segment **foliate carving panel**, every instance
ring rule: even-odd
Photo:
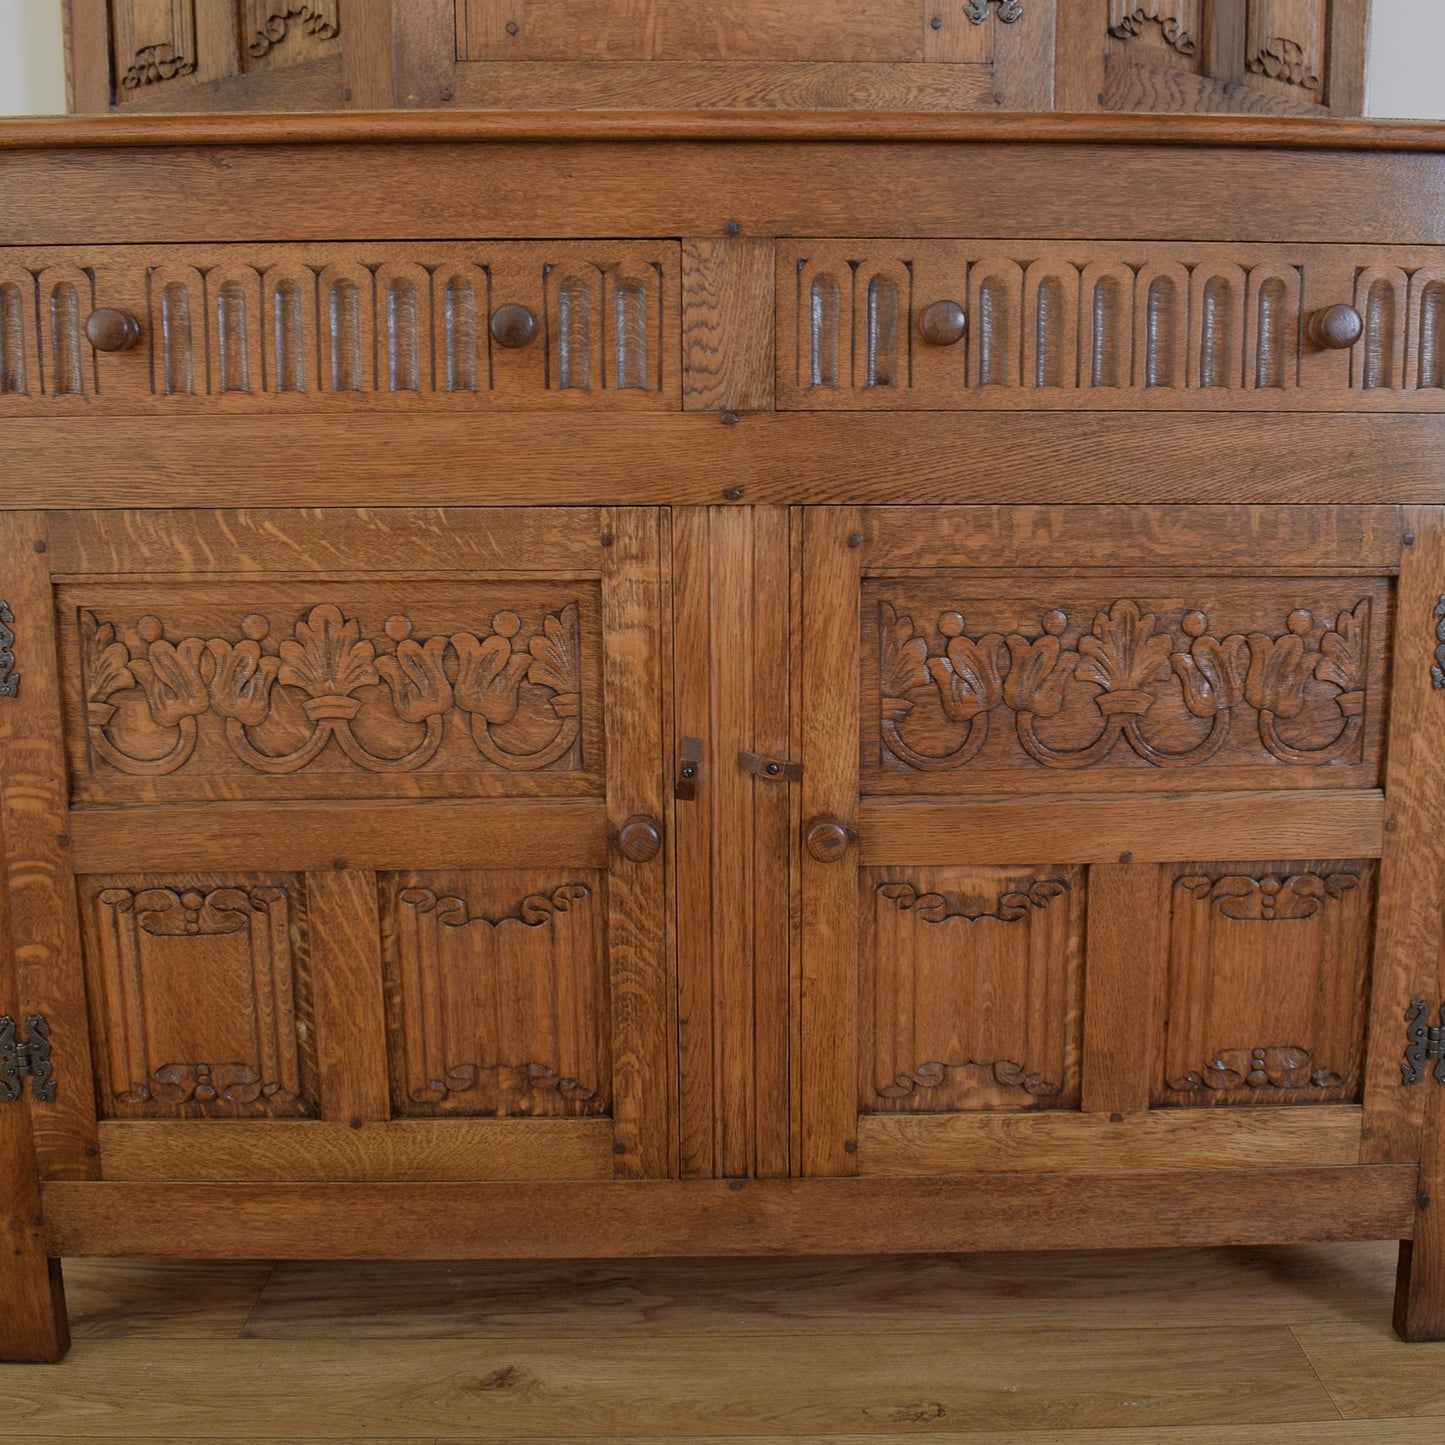
[[[1389,598],[1386,584],[1372,579],[1298,581],[1190,578],[1186,584],[1148,582],[996,584],[938,579],[871,579],[864,588],[863,785],[866,792],[988,791],[1004,786],[1038,791],[1118,785],[1175,790],[1221,787],[1373,785],[1378,775]]]
[[[232,877],[88,876],[81,885],[86,964],[102,1114],[108,1117],[299,1117],[317,1113],[310,1034],[304,897],[301,879],[293,875]]]
[[[565,872],[469,872],[385,874],[380,877],[394,1113],[405,1116],[450,1115],[568,1117],[606,1114],[610,1107],[610,1009],[604,955],[606,906],[605,877],[592,870]]]
[[[227,588],[224,594],[112,587],[68,598],[65,612],[72,742],[80,792],[87,796],[293,796],[407,792],[594,793],[601,787],[599,595],[595,583],[476,583],[460,593],[423,582],[381,596],[375,588],[329,584]]]
[[[145,89],[196,72],[198,60],[196,0],[111,0],[110,6],[114,47],[114,67],[119,98],[126,98]]]
[[[1131,40],[1148,34],[1151,23],[1167,47],[1184,57],[1193,58],[1199,54],[1201,35],[1201,0],[1109,0],[1108,30],[1110,35],[1120,40]]]
[[[1084,872],[1076,867],[1054,867],[1029,870],[966,868],[870,869],[861,874],[861,992],[860,1107],[865,1112],[1007,1111],[1074,1107],[1078,1104],[1077,1032],[1084,911]]]
[[[257,59],[266,56],[289,39],[299,36],[313,37],[320,41],[332,41],[340,35],[340,0],[249,0],[245,0],[246,45],[250,58]]]
[[[1196,1105],[1334,1102],[1356,1098],[1359,1092],[1371,944],[1375,865],[1367,861],[1282,862],[1180,865],[1165,872],[1170,933],[1167,980],[1160,992],[1161,1067],[1155,1085],[1156,1104]]]
[[[1318,99],[1324,88],[1325,62],[1328,28],[1325,0],[1249,0],[1245,66],[1252,76],[1265,78]]]

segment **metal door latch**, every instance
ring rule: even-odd
[[[53,1076],[49,1027],[43,1015],[31,1015],[25,1020],[29,1038],[23,1041],[17,1039],[15,1021],[11,1016],[0,1016],[0,1102],[16,1102],[21,1096],[23,1079],[30,1078],[33,1095],[43,1102],[53,1102],[56,1097],[56,1085]]]
[[[679,763],[679,773],[675,784],[674,795],[678,801],[691,801],[696,798],[697,780],[701,758],[702,743],[700,739],[695,737],[686,737],[682,739]]]
[[[767,780],[793,782],[801,781],[803,775],[803,768],[801,764],[771,757],[767,757],[743,750],[739,755],[739,765],[745,771],[756,775]]]
[[[1428,1022],[1430,1010],[1425,1000],[1414,1000],[1407,1012],[1407,1044],[1402,1070],[1406,1086],[1423,1082],[1426,1062],[1435,1061],[1433,1075],[1437,1082],[1445,1084],[1445,1004],[1440,1011],[1442,1026],[1431,1026]]]

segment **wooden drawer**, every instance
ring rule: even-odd
[[[679,410],[680,247],[674,242],[605,241],[129,247],[7,252],[0,256],[0,415],[72,409],[214,413],[349,408],[432,409],[569,408],[654,411]],[[97,307],[126,311],[140,322],[139,343],[129,350],[99,352],[86,340],[86,321]],[[524,307],[533,320],[531,339],[493,334],[492,317],[503,307]]]
[[[987,409],[1436,410],[1445,405],[1445,253],[1432,249],[1139,242],[866,240],[782,241],[778,251],[778,404],[785,409]],[[1338,304],[1353,307],[1363,322],[1357,344],[1331,350],[1310,338],[1315,315]],[[965,319],[941,344],[926,337],[923,319],[931,306],[952,301]]]

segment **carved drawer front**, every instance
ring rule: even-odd
[[[518,579],[465,584],[290,582],[225,583],[206,586],[79,584],[58,591],[72,774],[76,800],[476,795],[569,796],[601,794],[604,772],[600,587],[597,582]]]
[[[314,1116],[319,1111],[310,1023],[309,963],[304,882],[297,874],[91,875],[78,881],[100,1114],[106,1118],[288,1118]]]
[[[569,870],[381,874],[379,882],[387,992],[393,1112],[399,1116],[581,1117],[611,1113],[610,1004],[605,960],[606,876],[598,870],[576,868]]]
[[[920,408],[1068,408],[1432,410],[1445,406],[1445,253],[1435,250],[1234,244],[889,240],[784,241],[778,251],[778,404],[793,409]]]
[[[1155,1105],[1195,1105],[1327,1103],[1358,1099],[1361,1089],[1376,872],[1370,860],[1184,863],[1162,871],[1163,913],[1168,921],[1168,955],[1158,995],[1160,1059],[1152,1094]]]
[[[869,578],[862,588],[862,792],[906,794],[1371,787],[1380,779],[1391,595],[1387,578],[1240,578],[1190,574],[1166,578],[1137,575],[986,577],[958,574]]]
[[[1063,866],[1032,869],[894,867],[861,870],[860,1111],[864,1114],[1077,1108],[1079,1103],[1078,1030],[1083,978],[1085,869]]]
[[[79,405],[68,398],[84,398],[91,409],[173,412],[189,407],[243,411],[337,407],[451,408],[564,407],[669,411],[680,407],[680,247],[674,243],[602,240],[239,247],[74,248],[63,253],[10,251],[0,254],[0,414]],[[133,317],[137,330],[99,342],[121,348],[101,351],[87,337],[87,324],[97,310]]]

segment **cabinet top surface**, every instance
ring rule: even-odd
[[[0,150],[114,147],[279,145],[337,143],[377,144],[444,142],[626,141],[789,142],[809,141],[1165,145],[1359,151],[1445,152],[1445,123],[1224,116],[1005,114],[945,114],[801,112],[737,113],[711,111],[640,114],[628,112],[447,112],[227,115],[12,119],[0,122]]]

